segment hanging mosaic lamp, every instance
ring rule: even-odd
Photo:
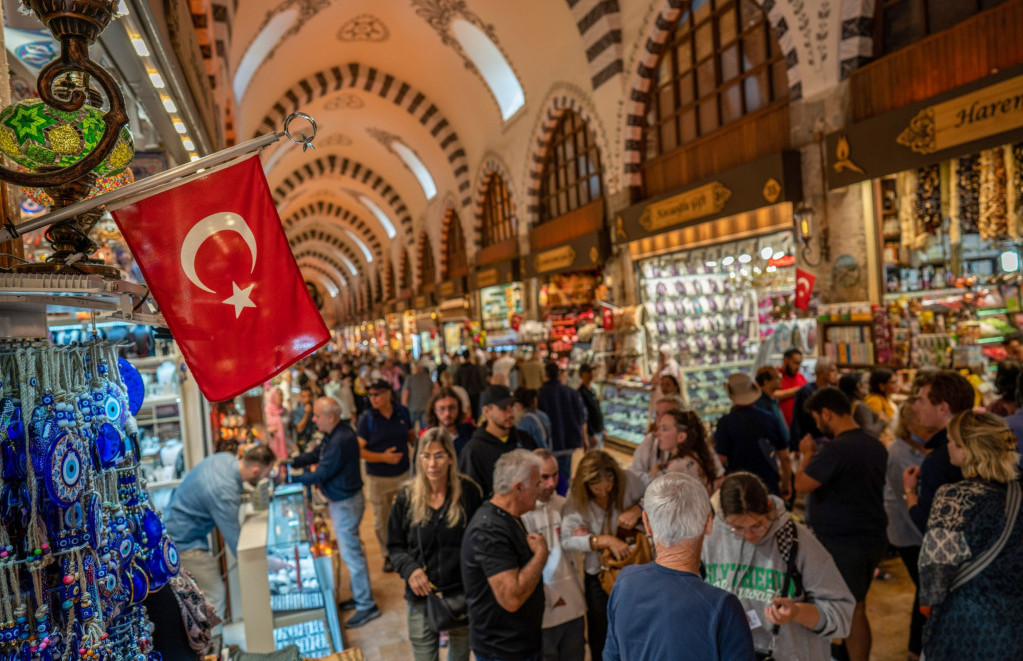
[[[34,98],[22,100],[0,111],[0,150],[18,164],[33,171],[46,167],[66,167],[75,164],[96,148],[106,130],[102,111],[92,106],[84,105],[76,112],[65,112],[46,105],[42,100]],[[122,127],[114,150],[93,171],[101,177],[115,175],[125,170],[134,158],[134,145],[132,136],[127,127]]]
[[[111,176],[98,177],[85,198],[90,199],[104,193],[110,192],[135,181],[133,172],[129,167],[119,173]],[[30,200],[46,207],[52,207],[54,203],[53,199],[43,188],[31,187],[25,187],[21,189]],[[24,172],[30,172],[31,170],[20,165],[16,165],[17,170]]]

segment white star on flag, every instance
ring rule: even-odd
[[[221,302],[225,304],[234,306],[236,319],[240,316],[240,312],[247,307],[255,308],[257,306],[251,301],[250,294],[255,285],[253,284],[244,289],[240,289],[237,283],[232,282],[233,288],[233,295]]]

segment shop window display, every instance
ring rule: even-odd
[[[481,301],[481,316],[483,329],[486,333],[486,342],[488,347],[494,347],[514,345],[516,340],[515,316],[521,317],[523,312],[522,299],[522,288],[520,283],[513,283],[484,288],[480,291]]]
[[[795,317],[791,301],[795,285],[795,266],[792,232],[785,231],[646,259],[640,262],[640,296],[645,308],[648,364],[657,365],[656,353],[665,343],[673,349],[682,368],[682,392],[689,405],[709,421],[714,421],[731,407],[723,385],[731,372],[751,370],[760,353],[761,343],[781,328],[790,329],[778,325]]]

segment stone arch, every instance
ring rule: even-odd
[[[407,206],[394,188],[371,169],[359,163],[338,155],[326,155],[306,164],[292,172],[273,191],[275,203],[280,204],[285,197],[303,183],[319,176],[334,174],[355,180],[368,186],[389,205],[396,216],[407,240],[411,242],[413,235],[412,219]]]
[[[594,90],[622,74],[624,70],[622,42],[621,16],[618,0],[566,0],[582,41],[591,76],[591,83]]]
[[[842,80],[847,79],[852,72],[873,59],[874,41],[874,7],[875,3],[869,0],[841,0],[841,39],[839,44],[840,76]]]
[[[338,296],[344,290],[348,289],[347,284],[343,285],[331,268],[324,265],[314,258],[307,256],[297,263],[300,269],[309,269],[321,274],[326,278],[337,292]]]
[[[437,141],[453,170],[457,182],[462,208],[470,206],[470,186],[468,162],[465,150],[455,130],[436,105],[421,92],[391,75],[380,71],[373,67],[356,63],[350,63],[322,70],[303,79],[289,89],[273,106],[253,135],[257,136],[263,132],[277,130],[289,114],[320,98],[345,89],[356,88],[388,100],[418,120]]]
[[[603,165],[603,181],[606,193],[616,189],[616,182],[608,178],[614,170],[607,137],[599,118],[583,95],[570,93],[567,89],[555,90],[545,104],[546,110],[541,113],[533,139],[530,143],[532,154],[528,161],[527,211],[529,219],[529,226],[533,225],[539,213],[539,200],[542,172],[553,132],[566,109],[574,112],[585,121],[597,145]]]
[[[310,257],[330,267],[334,270],[336,277],[340,279],[343,285],[347,288],[353,281],[342,274],[348,271],[335,257],[326,252],[309,245],[296,248],[294,255],[297,262],[301,262],[303,258]]]
[[[383,247],[378,235],[369,224],[356,214],[332,202],[319,200],[302,206],[287,216],[282,222],[285,232],[300,225],[302,221],[308,219],[323,218],[336,219],[345,227],[357,232],[376,258],[381,258],[383,254]]]
[[[473,221],[472,236],[474,248],[478,252],[482,246],[483,216],[483,209],[490,184],[494,175],[500,176],[508,190],[509,196],[512,201],[512,213],[517,233],[518,229],[518,211],[520,207],[516,192],[517,190],[511,177],[509,169],[500,157],[494,154],[488,154],[480,169],[475,190],[475,197],[473,207]]]
[[[394,301],[397,297],[397,293],[395,283],[395,275],[392,260],[389,258],[380,263],[378,267],[383,273],[384,301]]]
[[[623,162],[624,166],[624,181],[627,186],[636,187],[642,185],[643,133],[649,92],[657,73],[658,64],[673,28],[691,4],[691,0],[664,0],[663,5],[646,32],[646,38],[630,81],[625,99],[625,117]],[[789,101],[799,100],[802,94],[798,57],[795,40],[777,0],[755,0],[765,12],[767,20],[778,39],[786,65],[789,88]]]
[[[361,273],[370,270],[370,265],[359,250],[351,246],[348,237],[341,237],[322,229],[311,228],[288,238],[288,243],[294,248],[310,242],[329,246],[345,256]]]
[[[426,230],[421,230],[419,240],[416,245],[417,250],[416,279],[420,288],[433,285],[437,281],[438,275],[435,266],[437,262],[434,257],[432,244]],[[429,277],[429,281],[424,280]],[[432,269],[433,273],[429,273]]]

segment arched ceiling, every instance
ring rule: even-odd
[[[508,166],[509,188],[525,191],[531,165],[531,143],[552,93],[567,84],[586,98],[601,89],[617,109],[624,83],[621,12],[648,15],[650,7],[668,0],[518,0],[511,2],[472,0],[244,0],[245,11],[234,12],[225,53],[232,79],[241,68],[252,75],[242,95],[235,98],[237,132],[241,139],[281,128],[285,116],[298,109],[315,117],[319,130],[314,150],[305,151],[283,140],[262,153],[264,168],[295,256],[303,268],[316,273],[325,291],[355,291],[379,269],[400,265],[400,248],[408,249],[413,273],[418,271],[416,247],[424,231],[439,255],[444,210],[452,201],[465,229],[470,261],[475,250],[474,186],[494,153]],[[513,70],[525,93],[525,106],[505,121],[497,100],[454,34],[455,20],[463,20],[491,38]],[[437,192],[430,196],[394,144],[399,143],[416,155],[431,176]],[[371,200],[394,226],[393,238],[363,199]],[[611,128],[614,110],[601,119]]]

